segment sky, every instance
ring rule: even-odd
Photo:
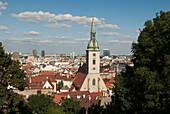
[[[95,18],[96,38],[98,42],[101,53],[102,54],[103,49],[109,49],[111,52],[111,54],[131,54],[131,47],[133,42],[137,42],[137,39],[140,33],[138,30],[144,28],[145,21],[154,19],[157,12],[163,11],[165,12],[170,11],[170,0],[0,0],[0,40],[6,52],[11,52],[32,53],[32,50],[35,49],[40,53],[43,49],[47,53],[68,54],[74,52],[78,54],[85,54],[86,52],[88,42],[90,38],[90,34],[92,17],[94,15]]]

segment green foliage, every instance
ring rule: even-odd
[[[49,107],[53,107],[54,105],[54,103],[51,96],[45,96],[44,94],[40,94],[38,95],[33,95],[26,100],[28,100],[28,104],[27,104],[29,108],[30,112],[31,110],[33,114],[34,113],[42,114],[46,113],[49,108]]]
[[[168,113],[170,108],[170,11],[166,12],[161,11],[159,15],[158,13],[152,22],[151,20],[145,22],[145,28],[141,32],[138,38],[138,43],[133,43],[132,46],[133,57],[135,58],[133,61],[135,67],[127,67],[126,72],[122,72],[120,75],[116,76],[116,81],[114,91],[115,91],[115,95],[113,99],[112,105],[115,110],[114,113]]]
[[[6,86],[10,85],[19,89],[19,90],[23,90],[26,85],[27,87],[26,81],[24,80],[26,77],[25,72],[24,74],[24,70],[19,69],[21,68],[19,61],[16,61],[11,59],[11,55],[8,54],[4,52],[1,42],[0,44],[0,85],[1,83],[4,87],[8,87]]]
[[[99,68],[111,68],[111,66],[109,65],[105,65],[107,66],[102,66]]]
[[[49,109],[48,109],[46,114],[66,114],[63,112],[63,108],[58,106],[54,107],[49,107]]]
[[[95,104],[91,105],[92,106],[88,108],[88,113],[91,114],[99,114],[104,113],[104,109],[103,106],[97,105],[98,104],[94,105]]]
[[[0,113],[11,113],[13,114],[18,113],[22,113],[27,114],[29,113],[28,108],[23,98],[16,93],[12,92],[14,91],[7,90],[4,86],[0,85]]]
[[[56,90],[60,92],[60,90],[63,86],[63,81],[59,82],[56,84]]]
[[[66,99],[68,98],[64,99],[63,100],[62,107],[64,112],[67,114],[79,114],[79,113],[82,109],[81,105],[80,107],[80,102],[79,101],[75,101],[71,98],[72,99]]]
[[[2,44],[0,41],[0,113],[29,113],[25,104],[25,102],[23,98],[17,94],[12,91],[12,89],[8,90],[7,88],[9,85],[19,89],[20,90],[24,90],[24,87],[27,86],[26,82],[25,80],[26,76],[23,70],[20,69],[20,67],[19,62],[11,59],[11,55],[5,53],[3,47],[2,48]]]

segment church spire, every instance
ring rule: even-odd
[[[95,31],[95,27],[94,18],[94,14],[92,18],[91,31],[91,35],[97,33]]]
[[[90,40],[88,44],[87,50],[99,50],[98,42],[97,41],[95,37],[96,32],[95,29],[94,16],[93,14],[92,20],[91,27]]]

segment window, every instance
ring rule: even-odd
[[[93,56],[96,56],[95,52],[94,54],[93,52]]]
[[[39,85],[39,88],[41,88],[41,85]]]
[[[34,84],[33,87],[34,89]]]
[[[95,67],[92,69],[95,70]]]
[[[95,85],[95,79],[93,79],[92,84],[93,85]]]
[[[32,85],[30,85],[30,90],[32,87]]]
[[[37,88],[37,85],[35,85],[35,88]]]
[[[95,60],[93,60],[93,64],[96,64]]]

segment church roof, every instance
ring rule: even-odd
[[[70,89],[71,92],[75,87],[76,90],[80,90],[81,87],[87,75],[86,70],[86,64],[85,63],[81,66],[80,67],[76,76],[74,80],[71,88]]]

